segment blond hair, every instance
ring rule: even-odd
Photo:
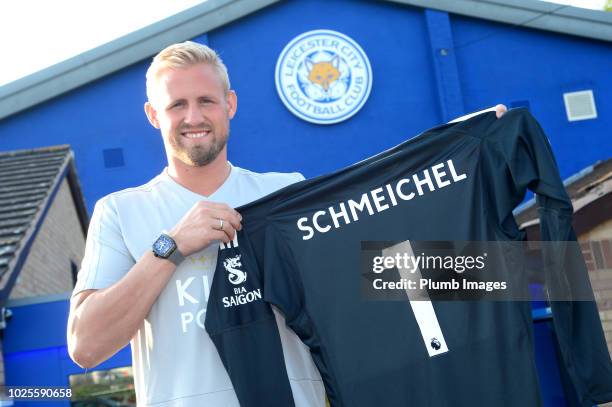
[[[227,69],[217,52],[205,45],[190,41],[185,42],[174,44],[167,47],[161,51],[154,57],[152,62],[146,73],[146,90],[148,99],[151,101],[155,81],[159,73],[166,68],[183,68],[200,63],[205,63],[210,65],[216,70],[225,94],[230,90],[230,83]]]

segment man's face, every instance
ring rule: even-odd
[[[229,133],[229,121],[233,118],[236,108],[236,96],[234,92],[225,93],[216,70],[208,64],[201,63],[178,69],[166,69],[158,74],[151,101],[145,107],[149,119],[154,126],[160,129],[169,158],[173,157],[190,166],[203,166],[209,164],[225,149]]]

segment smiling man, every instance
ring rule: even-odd
[[[233,166],[227,159],[227,142],[231,120],[236,113],[237,97],[230,87],[226,68],[215,52],[206,46],[191,42],[169,46],[155,57],[147,73],[147,102],[144,110],[151,124],[161,132],[167,157],[167,167],[147,184],[111,194],[101,199],[96,205],[89,229],[85,255],[72,298],[68,329],[69,354],[81,367],[95,367],[130,342],[138,406],[239,406],[238,401],[227,373],[204,327],[207,301],[217,257],[218,241],[229,242],[240,228],[240,216],[233,208],[247,203],[303,178],[300,174],[255,173]],[[289,378],[296,406],[325,406],[324,389],[319,375],[306,348],[277,315]],[[253,366],[263,374],[267,374],[264,366]]]
[[[149,122],[161,132],[167,158],[167,167],[147,184],[110,194],[96,203],[88,232],[86,250],[72,298],[67,333],[69,355],[82,367],[91,368],[106,360],[130,342],[138,406],[239,406],[238,401],[230,380],[215,348],[204,328],[207,302],[216,262],[219,242],[230,242],[241,227],[241,216],[233,209],[304,178],[298,173],[255,173],[232,165],[227,159],[227,143],[231,121],[237,110],[237,96],[231,89],[226,68],[216,53],[208,47],[190,41],[168,47],[156,55],[147,72],[147,102],[144,107]],[[296,406],[325,406],[324,387],[308,350],[286,326],[282,317],[276,313],[289,380]],[[252,366],[266,375],[266,366]],[[506,108],[497,106],[499,117]]]

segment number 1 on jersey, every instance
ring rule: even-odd
[[[436,356],[445,353],[449,351],[448,347],[441,329],[434,309],[426,289],[420,290],[412,290],[406,289],[406,293],[408,298],[426,348],[430,357]],[[404,254],[414,257],[414,254],[409,239],[393,246],[383,249],[383,256],[395,258],[397,254],[404,257]],[[398,271],[402,279],[419,281],[421,277],[420,269],[416,268],[413,272],[398,266]]]

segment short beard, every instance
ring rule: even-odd
[[[178,137],[170,137],[170,143],[177,158],[184,163],[191,166],[201,167],[209,164],[215,160],[226,145],[227,143],[228,135],[222,137],[218,137],[211,132],[208,137],[212,137],[210,148],[208,148],[201,146],[195,146],[190,149],[183,145],[180,140],[181,135],[179,133]]]

